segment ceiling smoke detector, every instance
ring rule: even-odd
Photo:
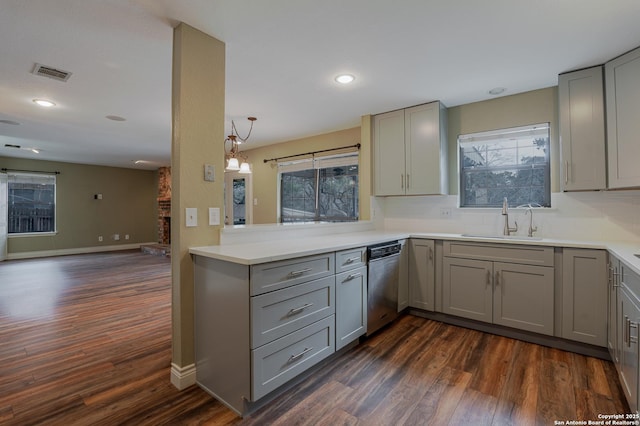
[[[33,70],[32,74],[53,79],[58,81],[65,82],[69,79],[72,73],[70,72],[58,69],[48,66],[37,63],[36,62]]]

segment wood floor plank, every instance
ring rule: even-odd
[[[423,425],[463,424],[496,425],[553,424],[553,419],[592,419],[596,412],[623,413],[628,410],[613,363],[407,315],[333,359],[299,383],[244,420],[196,386],[179,392],[169,381],[171,357],[171,275],[169,259],[130,251],[119,252],[0,262],[0,424],[12,426],[183,425]]]

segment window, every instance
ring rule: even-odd
[[[55,213],[56,175],[49,175],[17,174],[8,174],[8,234],[55,233]]]
[[[280,185],[280,222],[327,221],[358,221],[359,206],[358,201],[358,154],[348,154],[335,156],[315,158],[278,164]]]
[[[460,207],[501,207],[505,196],[512,207],[529,204],[533,206],[550,207],[550,184],[549,123],[458,136],[460,183]]]

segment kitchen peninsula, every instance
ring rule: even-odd
[[[634,244],[551,239],[505,238],[491,235],[470,237],[459,234],[375,231],[373,223],[361,222],[356,224],[324,224],[282,227],[255,227],[254,242],[241,230],[223,245],[190,248],[195,264],[196,375],[198,384],[238,413],[245,415],[304,376],[305,372],[335,354],[340,337],[340,297],[353,311],[362,312],[364,300],[353,292],[340,294],[340,273],[346,277],[366,263],[361,254],[353,265],[343,262],[369,245],[390,240],[406,241],[402,252],[398,310],[499,334],[596,356],[616,358],[618,343],[611,342],[611,325],[618,323],[618,315],[607,306],[611,291],[623,285],[615,281],[624,265],[626,277],[640,276],[640,259],[635,257]],[[493,309],[487,320],[465,314],[474,311],[477,300],[463,300],[453,281],[458,270],[444,268],[448,263],[468,269],[467,265],[481,265],[481,288],[490,290],[485,304]],[[350,348],[366,330],[357,330],[343,346]],[[425,309],[419,298],[429,298],[434,310]],[[536,287],[541,282],[548,288],[543,291]],[[465,282],[474,282],[471,276],[465,276]],[[543,270],[544,281],[538,281]]]

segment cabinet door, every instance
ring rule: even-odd
[[[495,262],[494,267],[494,288],[493,311],[493,323],[547,335],[553,335],[554,327],[554,268],[548,267],[503,263]]]
[[[640,49],[636,49],[609,62],[605,66],[606,89],[607,131],[609,188],[640,187],[640,168],[637,164],[640,153],[640,143],[638,139],[640,132],[640,121],[637,116],[640,109]]]
[[[405,159],[406,171],[405,186],[407,195],[447,194],[447,188],[442,186],[442,181],[447,178],[443,171],[442,155],[446,160],[447,152],[446,147],[442,146],[441,134],[440,117],[440,102],[433,102],[428,104],[416,106],[405,110]]]
[[[636,299],[629,295],[622,286],[619,290],[620,303],[619,306],[619,325],[622,330],[622,342],[620,356],[620,365],[619,374],[622,387],[632,412],[636,412],[638,408],[637,398],[638,394],[638,322],[640,319],[640,311],[635,303]]]
[[[340,349],[356,339],[360,336],[366,333],[367,317],[367,268],[365,266],[355,269],[336,275],[336,350]]]
[[[413,239],[411,241],[409,264],[409,306],[431,311],[435,311],[435,286],[434,255],[435,243],[433,240]]]
[[[377,115],[373,117],[374,129],[374,167],[373,174],[375,195],[404,195],[406,182],[405,169],[405,140],[404,129],[405,131],[404,109],[383,114]]]
[[[563,175],[563,191],[588,190],[606,189],[606,175],[604,94],[602,66],[591,68],[559,75],[559,101],[560,133]]]
[[[398,286],[398,304],[397,311],[399,312],[410,306],[409,305],[409,281],[410,247],[407,240],[401,240],[399,241],[402,246],[400,257],[399,283]]]
[[[573,249],[563,249],[563,277],[562,281],[563,305],[562,337],[568,339],[603,347],[607,346],[607,275],[606,252],[599,250]]]
[[[611,256],[608,268],[608,333],[608,349],[612,360],[619,370],[619,342],[618,338],[619,332],[618,315],[618,311],[619,265],[619,260]]]
[[[492,322],[493,301],[492,276],[492,262],[466,259],[444,258],[443,263],[443,312],[449,314],[486,322]]]

